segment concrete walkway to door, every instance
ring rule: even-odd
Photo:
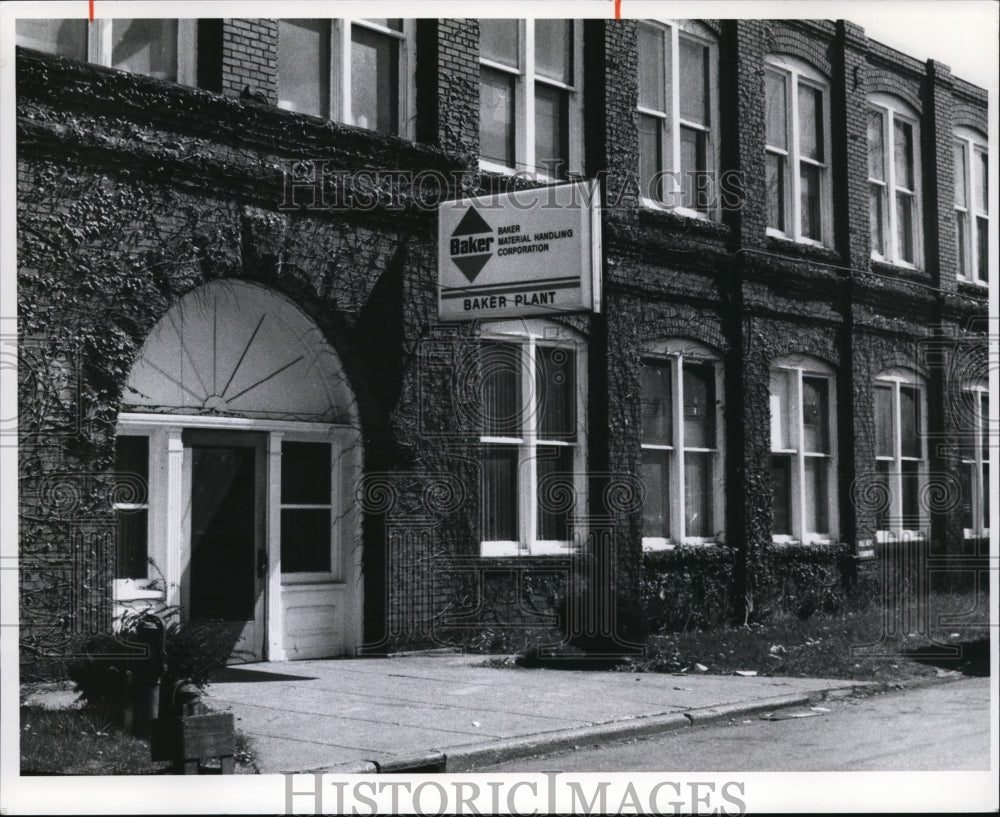
[[[585,670],[502,668],[483,666],[487,655],[450,655],[318,660],[231,666],[209,687],[206,700],[213,709],[234,712],[236,725],[255,740],[261,773],[327,770],[335,774],[418,770],[459,772],[529,754],[676,729],[782,707],[813,703],[826,697],[841,696],[867,684],[843,680],[731,676],[650,674]]]

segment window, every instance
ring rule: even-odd
[[[868,143],[872,258],[902,266],[919,267],[921,263],[920,199],[919,119],[916,112],[900,100],[883,94],[871,96],[868,117]]]
[[[962,435],[961,452],[962,515],[965,536],[981,538],[990,536],[990,495],[989,462],[990,451],[989,390],[985,380],[967,385],[963,392],[964,400],[958,408]]]
[[[280,108],[335,120],[382,133],[408,136],[407,104],[414,94],[410,86],[412,70],[407,68],[414,32],[414,21],[397,18],[351,20],[303,19],[279,20],[278,104]]]
[[[969,128],[961,128],[956,131],[956,140],[954,146],[954,181],[956,220],[956,239],[958,258],[957,277],[984,285],[988,284],[989,240],[988,189],[988,158],[985,137]]]
[[[586,354],[584,345],[565,329],[543,321],[502,321],[485,324],[479,349],[481,386],[482,546],[483,556],[507,556],[566,552],[571,547],[571,498],[583,495],[581,480],[586,460],[585,395]]]
[[[722,393],[721,366],[713,353],[703,346],[688,341],[670,341],[651,348],[643,361],[641,391],[642,413],[641,445],[642,451],[642,477],[646,494],[643,509],[643,548],[662,549],[681,543],[723,541],[723,491],[719,489],[723,479],[722,444],[723,409],[718,396]]]
[[[638,40],[639,87],[638,110],[639,134],[639,185],[644,202],[649,205],[666,205],[686,214],[706,217],[715,215],[716,205],[713,175],[718,165],[718,56],[715,38],[708,29],[689,21],[666,23],[644,21],[639,23]]]
[[[167,19],[99,19],[90,24],[87,20],[23,19],[16,22],[18,45],[157,78],[194,86],[197,78],[196,20]]]
[[[767,221],[767,234],[812,244],[825,245],[832,243],[832,219],[829,153],[829,95],[827,79],[809,65],[791,56],[767,56],[765,74]]]
[[[333,499],[331,448],[330,443],[291,441],[284,438],[281,443],[280,553],[282,573],[331,573],[331,542]]]
[[[921,493],[927,474],[924,445],[926,409],[923,384],[913,373],[903,369],[895,369],[878,375],[874,389],[876,477],[887,503],[876,519],[878,540],[911,538],[920,535],[926,526],[925,513],[921,506]]]
[[[569,171],[581,171],[583,160],[582,89],[582,26],[575,20],[546,20],[480,19],[480,168],[504,173],[516,169],[529,170],[544,178],[564,178]]]
[[[833,370],[821,361],[800,356],[778,359],[772,365],[770,377],[770,409],[772,462],[773,522],[772,534],[774,541],[829,542],[837,539],[836,444],[835,382]]]
[[[113,506],[118,522],[118,536],[115,578],[120,579],[146,579],[148,571],[150,508],[148,491],[149,469],[149,437],[118,435],[115,444],[115,465],[116,483],[113,494]]]

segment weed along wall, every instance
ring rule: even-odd
[[[22,658],[29,673],[52,673],[73,643],[110,628],[116,615],[149,607],[187,620],[222,619],[241,660],[282,660],[441,646],[510,651],[566,641],[601,651],[635,651],[650,632],[834,609],[851,586],[882,593],[884,552],[938,575],[980,566],[988,533],[984,250],[990,217],[973,199],[985,161],[986,95],[933,60],[923,63],[874,42],[849,21],[424,20],[167,21],[198,41],[196,65],[177,52],[175,71],[81,59],[49,23],[17,28],[18,260]],[[325,53],[308,45],[328,37],[352,45],[352,34],[378,40],[394,67],[353,97],[338,64],[322,63],[328,93],[308,85]],[[514,208],[517,198],[560,182],[584,194],[575,206]],[[699,82],[653,81],[646,68],[682,46]],[[539,37],[562,43],[538,77],[507,74]],[[497,93],[503,83],[551,108],[551,134]],[[812,93],[812,107],[785,104]]]

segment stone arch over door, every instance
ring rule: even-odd
[[[182,618],[223,618],[234,633],[234,656],[246,660],[320,657],[354,651],[361,643],[361,529],[354,489],[363,472],[358,405],[338,355],[314,321],[289,298],[263,285],[246,281],[215,281],[197,288],[177,301],[153,327],[131,371],[124,389],[118,429],[120,450],[124,439],[135,450],[145,450],[148,486],[146,548],[150,571],[115,581],[120,605],[178,606]]]

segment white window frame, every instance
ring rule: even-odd
[[[658,162],[665,187],[665,202],[647,196],[640,179],[640,201],[644,206],[656,209],[667,209],[684,216],[708,220],[717,220],[719,208],[719,107],[718,76],[719,52],[717,38],[711,30],[695,21],[650,19],[640,21],[639,25],[665,31],[670,39],[670,61],[669,70],[663,81],[666,98],[664,111],[647,108],[637,103],[637,110],[642,115],[660,119],[662,152]],[[680,59],[679,43],[681,36],[698,42],[709,48],[709,126],[705,126],[681,119],[679,79]],[[710,193],[715,202],[705,212],[681,205],[673,206],[672,202],[683,201],[683,189],[680,177],[681,159],[681,142],[680,133],[682,125],[708,134],[706,152],[707,172],[716,174]]]
[[[527,173],[540,182],[555,180],[546,167],[536,166],[535,145],[535,84],[540,83],[566,92],[568,96],[567,112],[568,164],[562,171],[563,175],[583,173],[583,146],[584,133],[583,120],[583,20],[572,19],[573,84],[569,85],[549,78],[537,75],[535,71],[535,36],[533,20],[519,19],[518,24],[518,65],[516,69],[508,65],[481,57],[479,65],[514,77],[514,168],[480,155],[479,166],[481,170],[508,175]]]
[[[884,187],[884,205],[882,209],[882,225],[885,253],[881,254],[872,248],[871,257],[875,260],[905,268],[918,270],[923,268],[922,198],[920,114],[900,98],[882,93],[869,95],[868,106],[882,115],[883,163],[884,180],[869,179],[869,197],[871,184],[878,184]],[[896,185],[895,150],[895,122],[896,118],[911,126],[913,138],[913,173],[914,191]],[[913,195],[913,261],[909,262],[901,258],[898,246],[898,219],[896,195],[899,190]]]
[[[572,348],[576,357],[576,440],[544,440],[544,446],[572,447],[575,503],[569,512],[582,516],[586,493],[587,427],[586,398],[587,392],[587,346],[583,339],[566,327],[541,319],[491,321],[482,323],[479,340],[516,344],[520,352],[521,399],[528,400],[536,396],[536,349],[540,346]],[[516,437],[479,435],[481,445],[497,444],[518,447],[517,497],[516,501],[518,540],[481,540],[482,557],[500,557],[569,554],[577,550],[574,540],[543,540],[538,538],[538,485],[536,450],[539,443],[536,430],[538,413],[534,407],[526,405],[520,408],[524,421],[521,435]]]
[[[725,542],[725,499],[724,480],[725,456],[723,364],[718,354],[703,344],[688,339],[670,339],[658,343],[645,345],[642,355],[643,359],[669,363],[671,375],[671,413],[672,419],[671,438],[674,444],[668,445],[643,442],[640,428],[640,446],[642,450],[671,451],[669,482],[670,538],[642,536],[642,548],[647,551],[673,549],[679,544],[708,544]],[[684,446],[684,397],[683,368],[685,361],[712,365],[715,373],[715,449]],[[719,490],[714,493],[712,507],[713,523],[718,529],[714,536],[702,537],[688,536],[686,532],[685,483],[685,456],[686,452],[714,454],[712,465]]]
[[[792,464],[790,494],[791,534],[772,534],[772,542],[781,543],[828,544],[839,540],[839,525],[837,475],[838,471],[837,452],[836,372],[832,366],[817,358],[805,355],[792,355],[775,359],[771,365],[771,373],[782,372],[788,377],[788,415],[775,410],[775,402],[781,398],[770,392],[771,422],[771,454],[791,455]],[[802,407],[804,377],[824,378],[828,384],[828,410],[829,454],[805,452],[804,442],[805,436]],[[827,508],[828,532],[806,531],[807,508],[806,461],[809,457],[827,461],[827,495],[825,499]],[[775,448],[775,440],[782,438],[780,423],[787,422],[790,448]]]
[[[147,563],[151,561],[162,570],[162,561],[154,558],[154,540],[157,530],[154,518],[154,509],[158,508],[162,493],[162,480],[155,477],[162,471],[162,452],[158,451],[154,461],[154,442],[157,438],[150,431],[123,426],[115,437],[132,437],[145,439],[147,444],[147,454],[146,493],[145,502],[137,503],[128,503],[116,502],[111,505],[114,511],[132,511],[145,509],[147,513],[147,528],[146,535]],[[154,572],[147,569],[147,578],[125,578],[117,576],[117,552],[115,558],[116,568],[114,582],[115,598],[120,601],[130,601],[144,599],[159,599],[163,597],[161,586],[163,576],[149,575]],[[157,540],[156,555],[160,556],[163,549]]]
[[[986,538],[990,536],[990,528],[985,526],[986,510],[990,502],[990,497],[986,495],[983,469],[990,464],[990,448],[983,445],[983,439],[991,425],[988,413],[984,416],[982,410],[984,397],[989,401],[989,386],[985,380],[968,381],[963,388],[963,396],[966,401],[961,410],[967,411],[970,404],[974,407],[971,413],[973,420],[972,428],[967,431],[972,434],[973,442],[971,449],[963,439],[961,446],[962,456],[961,461],[962,467],[971,466],[972,474],[971,484],[972,492],[971,503],[973,528],[962,527],[965,538]]]
[[[988,154],[987,139],[979,132],[967,127],[961,126],[954,129],[955,145],[963,151],[964,160],[966,201],[963,206],[955,202],[956,220],[959,213],[964,213],[966,220],[966,248],[957,247],[957,252],[962,255],[968,275],[962,275],[961,265],[957,266],[956,273],[959,280],[988,287],[988,274],[986,279],[978,278],[979,260],[979,219],[985,219],[987,224],[987,237],[989,233],[989,212],[979,209],[979,198],[975,183],[976,179],[975,166],[978,153]]]
[[[876,530],[876,538],[878,542],[914,540],[926,536],[929,520],[928,515],[919,500],[925,488],[928,472],[927,447],[927,388],[924,379],[913,371],[903,368],[892,368],[881,373],[875,379],[875,385],[888,386],[892,389],[893,433],[893,451],[891,456],[882,456],[875,452],[875,461],[890,462],[890,507],[888,511],[890,530]],[[917,389],[920,417],[920,425],[918,432],[921,443],[921,457],[902,457],[901,432],[902,432],[900,390],[903,385]],[[918,509],[920,528],[902,528],[903,510],[902,467],[903,461],[918,462]]]
[[[176,83],[193,87],[197,85],[197,19],[177,19],[177,74]],[[108,18],[99,18],[90,23],[88,30],[88,61],[112,68],[112,26],[115,20]]]
[[[822,73],[804,61],[788,55],[768,54],[765,59],[765,69],[783,75],[786,98],[786,149],[765,143],[765,153],[786,157],[786,177],[784,209],[786,214],[786,230],[781,230],[770,226],[766,227],[766,235],[815,246],[831,246],[833,242],[831,161],[832,146],[830,131],[830,81]],[[800,83],[804,84],[822,93],[824,161],[819,162],[801,155],[798,97]],[[803,163],[819,168],[819,195],[821,239],[817,240],[803,235],[801,220],[801,187],[800,166]]]
[[[399,95],[397,102],[397,136],[409,139],[415,138],[415,61],[416,19],[402,18],[402,32],[361,18],[336,18],[324,21],[329,23],[330,49],[330,97],[328,101],[330,120],[361,128],[362,126],[354,124],[351,105],[352,97],[351,85],[352,77],[352,27],[357,26],[397,40],[399,49],[397,86]],[[279,100],[278,107],[291,110]]]

